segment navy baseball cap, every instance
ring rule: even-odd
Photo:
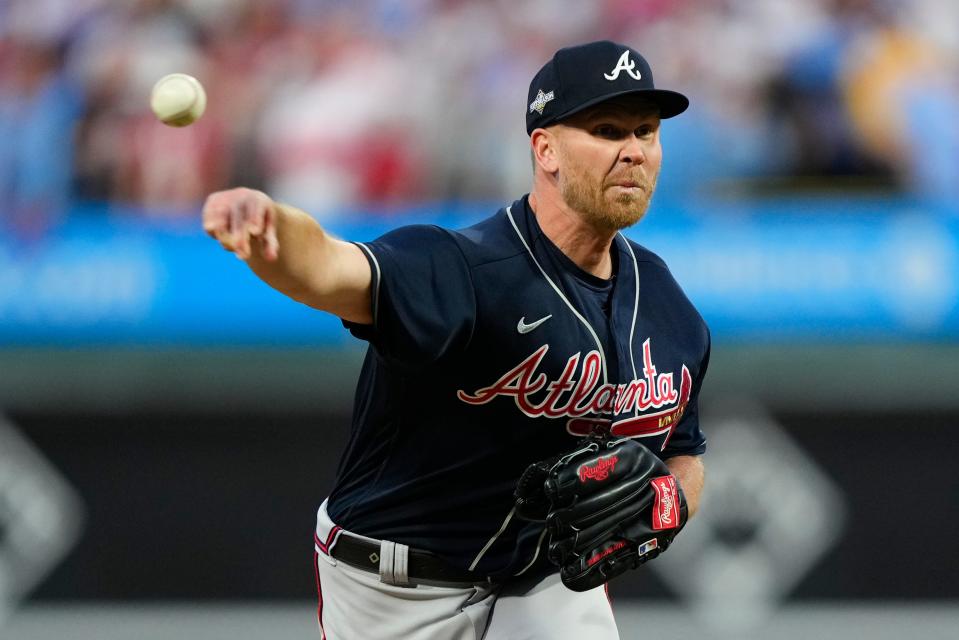
[[[670,118],[686,110],[689,104],[687,97],[678,92],[655,88],[651,69],[647,61],[635,50],[627,46],[608,41],[599,41],[560,49],[535,75],[529,87],[526,126],[528,135],[536,128],[552,125],[584,109],[614,97],[633,94],[640,95],[659,107],[661,118]]]

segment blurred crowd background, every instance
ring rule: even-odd
[[[529,161],[522,116],[529,79],[558,47],[601,37],[634,44],[650,61],[660,84],[686,92],[693,99],[691,111],[665,128],[666,161],[659,196],[708,190],[855,189],[907,194],[927,202],[955,201],[959,190],[959,3],[943,0],[605,0],[586,2],[483,0],[1,0],[0,17],[0,200],[19,228],[41,229],[78,203],[132,204],[140,215],[189,216],[207,193],[233,184],[258,187],[327,219],[365,206],[381,213],[412,202],[469,199],[501,201],[529,190]],[[158,77],[174,70],[193,74],[205,84],[209,97],[208,114],[195,125],[174,134],[157,123],[148,109],[149,89]]]

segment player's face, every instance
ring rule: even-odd
[[[586,222],[599,229],[617,230],[636,224],[645,214],[657,182],[662,160],[660,140],[660,119],[655,109],[632,96],[608,101],[571,117],[556,127],[560,166],[558,174],[562,196],[567,205],[582,216]]]

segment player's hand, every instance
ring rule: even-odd
[[[208,196],[203,208],[202,217],[204,230],[227,250],[232,252],[240,259],[249,260],[256,250],[259,256],[268,261],[274,261],[278,258],[279,246],[276,227],[277,210],[275,202],[263,192],[246,188],[235,188],[229,190],[216,192]]]

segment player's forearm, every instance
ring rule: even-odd
[[[275,232],[279,249],[276,258],[271,260],[261,252],[253,251],[246,261],[249,267],[263,280],[279,291],[297,300],[322,295],[335,286],[331,276],[332,246],[333,240],[312,217],[297,208],[275,202],[273,209]]]
[[[370,318],[369,297],[370,279],[366,260],[355,245],[333,238],[309,214],[289,205],[276,203],[276,234],[280,249],[275,260],[269,260],[257,252],[253,252],[247,261],[250,268],[263,280],[279,291],[300,302],[356,322],[368,322]]]
[[[676,456],[666,460],[666,464],[682,488],[688,506],[688,517],[692,518],[698,509],[700,498],[704,484],[704,466],[700,456]]]
[[[332,237],[308,214],[292,206],[276,203],[264,193],[246,188],[238,188],[211,194],[204,207],[203,217],[205,230],[220,242],[222,246],[247,262],[248,266],[264,281],[279,291],[296,300],[354,322],[369,323],[372,317],[370,292],[372,276],[369,265],[361,249],[354,245]]]

